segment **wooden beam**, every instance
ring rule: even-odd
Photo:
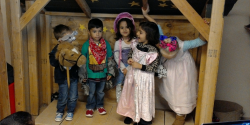
[[[27,26],[28,43],[28,47],[29,69],[29,76],[30,100],[30,113],[33,115],[38,115],[39,111],[39,96],[38,91],[39,93],[38,86],[38,70],[37,53],[37,42],[36,25],[36,18],[33,18]],[[35,1],[27,1],[25,2],[26,6],[26,9],[30,8],[34,2]]]
[[[202,95],[204,84],[205,69],[206,65],[207,51],[207,45],[203,45],[205,46],[202,46],[201,59],[200,65],[199,76],[199,83],[198,94],[197,103],[195,117],[195,125],[199,125],[200,116],[201,108]]]
[[[89,19],[90,17],[91,19],[91,10],[85,0],[76,0],[76,1],[80,7]]]
[[[199,124],[212,122],[212,118],[214,103],[215,96],[216,86],[218,71],[220,55],[220,52],[222,40],[222,35],[224,22],[223,15],[225,0],[214,0],[213,3],[211,21],[211,27],[209,35],[209,39],[207,53],[206,67],[205,74],[203,91],[201,105],[201,110]]]
[[[57,16],[76,16],[85,17],[87,16],[83,13],[79,13],[63,12],[54,12],[46,11],[45,13],[46,15]],[[169,16],[163,15],[151,15],[152,18],[157,19],[173,19],[186,20],[188,19],[184,16],[174,15]],[[92,18],[116,18],[118,14],[107,14],[97,13],[93,13],[91,14]],[[132,14],[133,18],[136,19],[144,19],[144,16],[142,15],[136,14]]]
[[[41,35],[41,44],[40,48],[41,52],[41,68],[42,66],[41,70],[42,80],[41,78],[42,84],[42,103],[44,104],[48,104],[46,93],[47,83],[47,73],[48,71],[46,70],[48,53],[47,54],[46,43],[46,24],[45,15],[43,14],[40,15],[40,19]]]
[[[25,93],[24,76],[24,72],[23,53],[23,48],[22,37],[21,35],[22,33],[20,29],[20,0],[11,0],[11,11],[12,29],[12,40],[13,40],[15,44],[13,44],[13,51],[14,73],[15,91],[15,95],[16,111],[26,111],[25,104]]]
[[[47,101],[46,99],[46,103],[49,104],[50,104],[51,100],[52,88],[53,79],[51,79],[52,72],[51,67],[49,61],[49,55],[48,55],[51,51],[51,33],[52,35],[51,28],[51,17],[50,15],[46,15],[45,17],[46,23],[46,42],[45,40],[46,44],[46,68],[45,66],[46,74],[46,90],[45,92]]]
[[[210,40],[208,40],[209,38],[209,31],[210,29],[208,25],[204,23],[204,21],[201,17],[192,7],[186,0],[171,0],[173,3],[182,13],[190,22],[201,34],[208,42]]]
[[[34,4],[24,13],[20,19],[20,30],[22,30],[30,21],[32,19],[43,9],[43,7],[47,5],[47,3],[51,0],[36,0]]]
[[[6,12],[5,11],[5,10],[3,11],[1,5],[2,5],[1,2],[5,2],[6,1],[1,1],[0,4],[0,59],[1,57],[0,62],[0,120],[4,118],[9,115],[10,115],[10,105],[9,94],[7,74],[7,69],[5,55],[5,44],[4,37],[3,33],[8,31],[4,31],[3,24],[3,16],[2,12]]]

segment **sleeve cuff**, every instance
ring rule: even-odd
[[[146,69],[146,65],[142,65],[142,69],[140,70],[145,71]]]

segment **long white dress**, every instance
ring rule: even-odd
[[[155,87],[154,76],[154,72],[149,72],[143,71],[139,69],[135,69],[129,66],[131,69],[128,70],[124,83],[124,85],[122,93],[118,104],[117,111],[118,114],[132,118],[134,122],[139,122],[141,117],[144,121],[151,121],[152,119],[155,115]],[[157,52],[145,52],[141,51],[136,48],[137,43],[133,41],[131,47],[133,51],[132,59],[137,62],[144,65],[148,65],[154,61],[157,58],[158,54]]]
[[[159,84],[159,89],[161,94],[166,100],[173,111],[179,114],[187,114],[191,112],[196,107],[197,89],[197,71],[194,60],[188,50],[183,52],[183,48],[184,42],[177,38],[177,39],[180,49],[176,57],[168,60],[163,64],[164,66],[167,70],[167,77],[166,77],[162,79],[162,83]],[[160,60],[165,60],[164,58]]]

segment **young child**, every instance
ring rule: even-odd
[[[196,107],[197,89],[197,72],[194,60],[188,50],[194,48],[204,45],[206,43],[204,37],[200,36],[201,37],[194,40],[186,41],[182,41],[177,37],[173,37],[172,36],[171,41],[176,40],[177,42],[177,47],[179,47],[179,49],[172,57],[168,57],[164,56],[169,54],[169,48],[162,48],[161,50],[162,56],[163,54],[162,60],[164,60],[164,66],[167,70],[167,77],[163,78],[163,83],[159,84],[159,87],[161,95],[167,100],[170,107],[176,114],[176,118],[173,124],[174,125],[184,125],[185,121],[186,114],[189,114]],[[149,21],[156,22],[155,20],[151,18],[148,14],[149,10],[148,6],[146,11],[142,9],[143,13],[143,14]],[[160,31],[160,35],[163,35],[162,29]],[[160,30],[161,29],[161,28],[159,24],[158,26]],[[159,45],[162,46],[164,45]]]
[[[35,125],[35,121],[31,114],[27,112],[22,111],[18,111],[20,112],[17,112],[8,116],[0,121],[0,125]]]
[[[152,22],[142,22],[137,33],[138,41],[132,41],[131,46],[132,50],[128,53],[128,64],[132,66],[129,69],[125,78],[123,90],[119,101],[117,109],[117,113],[126,117],[124,121],[125,124],[129,124],[133,121],[142,124],[152,124],[152,119],[155,115],[155,101],[154,74],[157,69],[158,64],[159,60],[159,53],[156,45],[159,41],[159,33],[158,28],[156,24]]]
[[[57,104],[57,110],[56,114],[55,121],[62,121],[62,116],[63,118],[64,110],[67,103],[67,113],[66,120],[72,120],[73,118],[73,114],[76,106],[78,95],[77,82],[78,84],[78,66],[76,65],[70,68],[70,88],[68,89],[67,77],[66,70],[63,66],[60,65],[58,60],[55,59],[55,54],[57,51],[58,43],[49,54],[50,63],[54,68],[55,66],[54,73],[54,78],[56,83],[58,83],[59,89],[59,96]],[[74,38],[72,38],[74,33],[71,29],[70,27],[61,24],[54,27],[54,35],[56,39],[57,39],[59,43],[66,42],[71,42],[76,39]]]
[[[131,49],[130,45],[132,40],[133,41],[137,39],[134,39],[135,35],[135,29],[134,20],[131,14],[130,14],[126,12],[122,12],[124,13],[120,13],[116,18],[114,22],[114,27],[116,34],[116,38],[114,39],[118,40],[115,42],[114,53],[114,58],[116,62],[118,69],[118,76],[116,76],[116,95],[117,101],[118,103],[121,93],[121,87],[123,83],[125,76],[128,70],[127,56],[129,52]]]
[[[102,38],[103,28],[103,24],[101,20],[97,19],[91,19],[88,24],[88,28],[90,37],[89,40],[84,43],[82,47],[82,54],[86,57],[87,61],[86,62],[86,67],[80,67],[82,68],[86,68],[87,72],[87,79],[83,79],[83,83],[84,82],[88,81],[89,87],[89,95],[87,99],[87,103],[86,108],[87,108],[86,115],[88,117],[93,117],[94,110],[96,107],[100,115],[106,114],[106,111],[103,106],[104,106],[104,101],[103,103],[104,97],[104,93],[103,91],[105,86],[105,82],[110,79],[112,75],[108,73],[108,61],[112,61],[112,52],[110,44]],[[95,98],[95,94],[96,92],[96,96]]]

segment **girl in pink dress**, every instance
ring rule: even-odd
[[[124,121],[125,124],[129,124],[133,121],[139,123],[139,125],[152,124],[152,119],[155,115],[155,88],[154,73],[156,72],[159,61],[159,52],[156,46],[157,43],[159,43],[159,33],[158,28],[156,24],[152,22],[142,22],[137,33],[138,41],[132,41],[131,46],[131,50],[128,55],[128,63],[130,67],[125,78],[123,90],[119,101],[117,109],[117,113],[126,117]]]

